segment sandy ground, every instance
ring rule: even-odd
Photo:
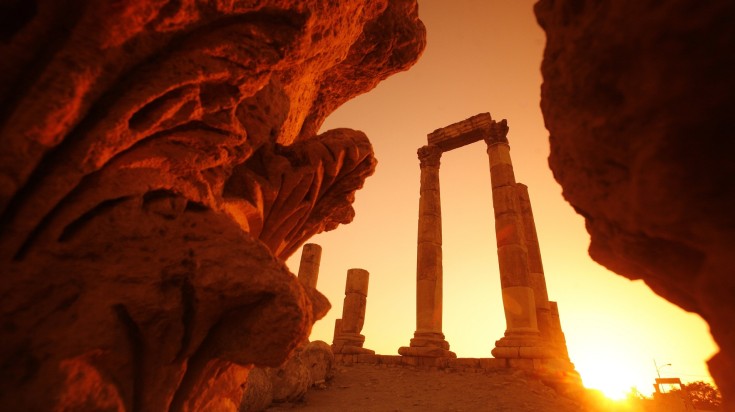
[[[488,372],[454,372],[413,369],[406,367],[393,367],[359,364],[351,366],[337,366],[334,378],[322,389],[311,388],[302,402],[291,404],[275,404],[266,410],[270,412],[296,411],[303,412],[333,412],[358,411],[371,412],[426,411],[468,412],[481,411],[543,411],[576,412],[585,410],[576,402],[558,394],[551,388],[521,372],[504,370]]]

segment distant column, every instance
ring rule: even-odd
[[[530,285],[534,292],[537,320],[539,330],[542,340],[549,342],[552,340],[551,335],[551,315],[547,289],[537,234],[527,186],[520,183],[516,183],[516,192],[518,197],[520,213],[523,226],[524,239],[527,252],[529,272],[529,277]]]
[[[316,289],[320,265],[322,249],[318,244],[308,243],[303,246],[299,269],[298,276],[299,281],[304,285]]]
[[[362,347],[365,339],[361,332],[364,325],[369,278],[369,274],[366,270],[360,269],[349,269],[347,275],[342,318],[335,321],[335,328],[334,339],[332,347],[334,353],[349,354],[369,353],[373,355],[374,351]]]
[[[400,347],[399,354],[406,356],[445,357],[457,357],[454,353],[449,351],[449,345],[442,332],[442,236],[439,170],[442,151],[438,146],[428,145],[421,147],[418,151],[421,173],[417,249],[417,274],[416,319],[417,328],[409,347]]]
[[[551,325],[551,336],[552,344],[558,356],[565,360],[569,360],[569,356],[565,336],[562,330],[557,302],[553,301],[550,301]]]
[[[528,252],[525,240],[523,219],[518,197],[507,137],[508,128],[505,120],[498,123],[494,122],[486,140],[490,169],[497,245],[503,303],[507,327],[504,338],[497,341],[492,353],[496,358],[543,358],[551,356],[547,347],[542,347],[538,326],[535,296],[529,268]]]

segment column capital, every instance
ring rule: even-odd
[[[490,146],[495,144],[502,143],[508,144],[507,134],[509,130],[506,119],[504,119],[499,122],[494,121],[489,125],[488,135],[484,139],[487,145]]]
[[[422,168],[426,166],[439,168],[440,164],[440,159],[443,152],[438,146],[434,145],[426,145],[418,149],[417,153],[420,161],[420,165]]]

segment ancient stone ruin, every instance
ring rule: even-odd
[[[527,187],[515,181],[507,137],[508,129],[506,120],[497,122],[486,112],[428,134],[428,144],[417,150],[421,170],[418,227],[416,289],[416,331],[408,346],[398,348],[399,356],[375,355],[373,351],[362,348],[365,338],[360,332],[364,321],[368,279],[368,272],[361,269],[352,269],[348,272],[343,317],[335,322],[334,350],[336,363],[369,363],[457,369],[485,370],[503,368],[513,368],[531,371],[548,382],[564,386],[564,390],[581,389],[581,379],[570,361],[556,303],[549,300],[537,234]],[[504,337],[498,340],[491,352],[494,358],[459,358],[452,352],[442,330],[443,279],[442,258],[442,231],[439,170],[441,153],[481,141],[485,141],[489,159],[503,304],[507,327]]]
[[[505,336],[497,341],[492,353],[495,358],[539,360],[554,359],[557,366],[560,360],[568,364],[566,369],[573,369],[569,360],[555,302],[549,302],[538,241],[527,186],[515,182],[507,137],[507,121],[495,122],[488,113],[482,113],[468,119],[434,131],[427,136],[428,144],[418,150],[421,172],[417,251],[416,332],[408,347],[399,348],[399,355],[415,357],[455,357],[442,333],[442,234],[439,175],[441,153],[484,140],[489,159],[503,303],[507,326]]]
[[[584,218],[591,238],[589,256],[609,269],[631,279],[642,279],[653,291],[682,308],[702,316],[721,351],[708,362],[711,374],[722,392],[727,411],[735,410],[735,278],[735,187],[734,183],[735,77],[731,74],[735,65],[735,25],[735,1],[633,0],[572,1],[540,0],[534,10],[547,39],[542,68],[541,108],[550,137],[550,166],[563,190],[563,195]]]
[[[363,133],[344,128],[316,135],[325,117],[344,102],[373,88],[381,80],[414,64],[425,46],[425,32],[414,0],[348,0],[339,2],[276,0],[252,2],[172,1],[11,1],[2,3],[0,43],[0,304],[0,405],[7,411],[88,410],[178,411],[237,410],[251,366],[279,366],[308,336],[313,322],[324,315],[330,306],[306,275],[299,282],[283,262],[312,235],[352,221],[354,194],[376,167],[371,144]]]
[[[363,269],[349,269],[347,274],[342,317],[335,320],[335,327],[333,344],[332,346],[334,353],[345,354],[372,354],[375,352],[363,347],[365,336],[361,334],[364,323],[366,309],[369,278],[369,273]]]
[[[322,249],[320,245],[312,243],[308,243],[303,246],[302,251],[298,274],[297,276],[300,282],[306,286],[316,289],[318,278],[321,259]]]
[[[323,386],[326,380],[333,375],[332,367],[334,362],[334,355],[330,346],[322,341],[309,341],[307,336],[297,347],[283,364],[275,368],[267,367],[255,367],[249,372],[243,396],[239,408],[239,412],[260,411],[268,407],[271,403],[294,402],[301,401],[309,389],[314,386]],[[313,243],[303,245],[298,274],[298,280],[306,287],[316,289],[318,279],[322,248],[318,245]]]
[[[375,166],[369,141],[357,131],[341,130],[315,135],[325,117],[341,104],[415,62],[424,47],[424,31],[413,0],[347,0],[340,2],[265,0],[259,2],[159,1],[37,1],[10,0],[2,3],[0,39],[0,320],[0,403],[7,410],[236,410],[251,364],[278,365],[308,334],[311,324],[326,311],[326,300],[289,273],[282,261],[313,234],[350,221],[352,196]],[[643,279],[662,297],[705,318],[721,351],[709,364],[730,410],[735,408],[734,260],[733,119],[735,26],[733,2],[684,0],[539,1],[535,11],[547,37],[543,72],[542,107],[551,142],[550,164],[570,203],[586,218],[593,259],[631,279]],[[453,358],[403,357],[407,360],[461,361]]]

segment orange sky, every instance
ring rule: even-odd
[[[652,363],[672,364],[661,369],[662,376],[677,376],[685,380],[711,380],[704,362],[717,350],[704,321],[656,296],[642,282],[632,282],[608,271],[587,257],[589,238],[582,220],[562,198],[560,189],[547,166],[548,137],[539,107],[541,77],[539,70],[545,38],[534,19],[531,0],[419,0],[420,14],[429,34],[425,54],[410,71],[392,76],[369,93],[348,102],[327,119],[322,130],[345,127],[364,131],[372,141],[379,162],[377,172],[357,194],[355,222],[310,239],[323,247],[318,288],[334,305],[327,317],[315,324],[311,338],[332,342],[334,319],[341,316],[346,270],[363,267],[371,273],[365,326],[365,346],[381,354],[396,354],[399,346],[407,346],[415,328],[415,277],[419,179],[417,148],[426,144],[427,133],[481,112],[490,112],[495,119],[507,118],[511,129],[508,135],[517,180],[529,186],[550,297],[558,302],[570,354],[586,386],[621,393],[636,385],[641,392],[650,393],[656,372]],[[488,162],[483,142],[443,154],[440,173],[443,227],[444,304],[443,331],[453,350],[461,357],[490,357],[490,351],[505,330],[496,250]],[[287,262],[293,273],[298,272],[300,250]]]

